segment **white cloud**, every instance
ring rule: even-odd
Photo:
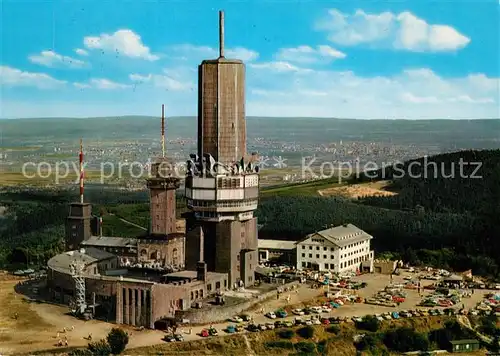
[[[293,48],[281,48],[275,56],[277,60],[284,61],[296,62],[301,63],[312,63],[324,60],[330,61],[336,59],[342,59],[346,57],[346,54],[331,47],[327,45],[321,45],[314,48],[307,46],[300,46]]]
[[[499,78],[489,78],[482,73],[458,78],[445,78],[424,67],[420,69],[407,69],[398,74],[386,77],[378,76],[372,77],[360,76],[350,71],[309,71],[305,73],[290,71],[285,75],[271,71],[259,78],[257,85],[255,77],[249,78],[248,114],[260,116],[284,116],[370,118],[494,118],[500,117],[499,109],[500,99]]]
[[[88,56],[88,52],[87,51],[83,49],[77,48],[76,50],[75,48],[75,53],[81,56]]]
[[[225,57],[233,59],[239,59],[245,62],[250,62],[256,60],[259,56],[259,54],[255,51],[240,47],[225,50],[225,54],[224,52]]]
[[[330,9],[328,13],[328,17],[319,21],[316,25],[316,29],[327,31],[329,40],[340,45],[351,46],[365,44],[375,47],[391,47],[396,49],[421,52],[426,51],[432,52],[445,51],[452,51],[461,49],[469,43],[470,39],[449,25],[430,24],[407,11],[397,14],[386,12],[378,14],[368,14],[361,10],[357,10],[354,14],[345,14],[335,9]]]
[[[87,83],[83,83],[75,82],[74,81],[73,86],[79,89],[84,89],[91,88],[91,85]]]
[[[191,78],[194,73],[193,73],[185,68],[177,68],[173,69],[164,69],[162,74],[150,74],[146,75],[136,74],[130,74],[129,77],[130,80],[138,84],[147,83],[159,88],[174,91],[181,91],[194,90],[195,85]]]
[[[151,53],[149,48],[143,44],[140,36],[129,29],[122,29],[110,34],[106,34],[104,33],[98,36],[89,36],[84,38],[84,44],[87,49],[99,49],[103,51],[112,51],[124,56],[135,58],[140,58],[151,61],[159,60],[159,57]]]
[[[68,56],[64,56],[57,53],[53,51],[49,50],[50,51],[43,51],[37,55],[32,55],[28,57],[31,62],[48,67],[54,68],[57,67],[80,68],[84,68],[86,66],[86,62]]]
[[[50,89],[59,87],[65,85],[66,81],[59,80],[52,77],[47,74],[43,73],[28,72],[22,71],[18,69],[7,66],[0,66],[0,82],[2,86],[25,86],[37,87],[41,89]]]
[[[79,89],[87,89],[92,88],[102,90],[106,90],[123,89],[132,88],[133,86],[129,84],[124,84],[115,82],[108,79],[102,78],[92,78],[87,83],[77,82],[73,82],[73,86]]]
[[[274,72],[295,72],[300,73],[311,72],[311,69],[303,68],[298,67],[294,65],[284,61],[275,61],[273,62],[269,62],[255,63],[249,64],[250,67],[256,69],[261,69],[268,70]]]
[[[219,54],[217,49],[207,46],[197,46],[189,44],[182,44],[178,45],[170,46],[169,57],[176,59],[187,60],[192,60],[198,62],[204,59],[213,59],[217,58]],[[226,58],[235,59],[239,59],[245,62],[251,62],[255,60],[259,57],[259,53],[255,51],[241,47],[236,47],[234,48],[226,48],[224,54]]]

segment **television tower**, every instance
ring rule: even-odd
[[[185,194],[190,212],[186,216],[186,269],[195,270],[200,257],[199,251],[203,250],[204,261],[209,272],[229,273],[229,288],[239,285],[249,286],[254,284],[254,271],[258,263],[257,248],[257,224],[253,212],[258,208],[259,180],[258,170],[248,158],[246,150],[245,97],[245,66],[241,60],[224,58],[224,13],[219,11],[219,58],[211,60],[203,60],[198,69],[198,154],[193,154],[187,164],[187,172],[185,186]]]

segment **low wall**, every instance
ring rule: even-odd
[[[240,314],[261,302],[272,297],[276,298],[277,288],[261,294],[256,297],[235,305],[224,307],[225,306],[220,306],[203,309],[190,309],[186,311],[176,311],[176,320],[188,320],[192,324],[203,324],[214,323],[227,320],[227,319]],[[298,280],[278,286],[282,289],[300,284]]]

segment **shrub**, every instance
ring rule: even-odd
[[[110,347],[113,354],[118,355],[124,351],[129,341],[129,337],[127,333],[123,330],[119,328],[113,328],[109,333],[107,336],[107,341]]]
[[[339,327],[336,325],[332,325],[328,327],[327,326],[326,331],[330,333],[337,334],[340,332],[340,327]]]
[[[300,328],[297,332],[298,335],[304,338],[310,339],[311,338],[314,336],[314,328],[311,326],[307,326]]]
[[[384,344],[390,349],[394,351],[403,352],[416,351],[420,350],[425,351],[429,349],[429,341],[425,335],[419,333],[412,329],[407,327],[405,327],[392,330],[387,332],[384,336]]]
[[[274,341],[266,342],[265,346],[269,348],[274,348],[289,349],[293,349],[294,347],[293,343],[290,341],[280,340],[278,341]]]
[[[363,316],[362,321],[356,323],[356,327],[359,329],[365,330],[373,332],[379,331],[378,330],[380,326],[380,322],[376,317],[371,315],[368,315],[364,317]]]
[[[377,343],[378,343],[378,339],[376,336],[368,334],[369,335],[366,335],[359,341],[355,344],[356,349],[362,351],[369,350],[376,347]]]
[[[96,342],[90,343],[88,345],[88,349],[92,354],[94,356],[110,356],[112,353],[110,345],[104,340],[101,340]]]
[[[290,339],[295,335],[294,330],[290,329],[283,329],[285,330],[280,330],[278,333],[279,337],[283,338],[284,339]]]
[[[318,352],[322,354],[326,354],[327,350],[328,342],[328,340],[323,340],[319,342],[318,342],[316,347]]]
[[[295,349],[300,353],[313,353],[316,351],[316,347],[315,343],[311,342],[299,342],[295,344]]]

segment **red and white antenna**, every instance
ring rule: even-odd
[[[81,138],[80,141],[80,151],[79,156],[80,176],[80,203],[83,204],[84,202],[84,170],[83,161],[84,157],[83,152],[83,142]]]
[[[162,157],[165,157],[165,123],[164,108],[164,104],[162,104],[162,111],[161,130],[161,141],[162,153]]]

